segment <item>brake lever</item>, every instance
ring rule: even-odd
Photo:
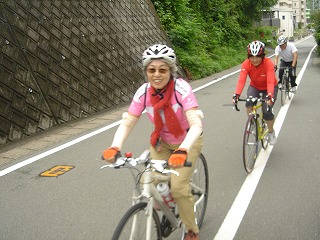
[[[114,163],[108,164],[101,167],[100,169],[109,168],[107,167],[112,168],[118,168],[124,165],[125,164],[125,160],[121,159],[119,159]]]
[[[177,175],[175,176],[179,176],[179,172],[178,172],[174,170],[165,168],[167,167],[167,161],[163,160],[164,161],[158,160],[155,161],[151,160],[152,164],[153,162],[152,168],[153,166],[153,171],[155,171],[165,174],[171,173]]]
[[[180,173],[174,170],[169,169],[165,169],[161,172],[165,174],[171,173],[176,175],[177,176],[181,175],[179,174]]]
[[[233,109],[237,110],[235,111],[240,111],[240,110],[237,105],[237,103],[235,103],[233,107]]]

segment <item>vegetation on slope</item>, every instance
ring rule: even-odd
[[[254,27],[254,23],[261,21],[262,9],[268,9],[275,4],[277,0],[206,0],[152,0],[161,22],[163,28],[167,33],[179,59],[179,63],[186,72],[190,74],[192,79],[198,79],[223,70],[241,63],[246,57],[246,53],[245,49],[249,42],[258,39],[274,48],[276,36],[274,36],[275,28],[269,27]]]

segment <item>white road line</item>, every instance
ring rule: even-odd
[[[28,165],[45,157],[60,151],[64,149],[80,142],[84,140],[94,136],[98,134],[114,127],[120,124],[120,119],[119,121],[104,127],[93,132],[85,135],[72,141],[47,151],[35,156],[25,160],[19,163],[0,171],[0,177],[5,175],[18,169],[24,166]],[[193,90],[195,92],[196,92],[203,89],[204,88],[216,83],[222,80],[239,72],[241,70],[238,70],[210,82],[204,85]]]
[[[194,89],[193,92],[196,92],[205,88],[222,80],[239,72],[240,72],[240,68],[239,70],[235,71],[217,79],[205,84],[199,87]]]
[[[5,169],[0,171],[0,177],[3,176],[20,168],[30,164],[43,158],[60,151],[71,146],[80,142],[112,128],[120,124],[121,120],[120,120],[116,122],[99,129],[95,131],[80,137],[64,144],[47,151],[35,156],[25,160],[17,164],[11,166]],[[239,72],[240,71],[236,71],[217,79],[210,82],[204,85],[193,90],[195,92],[202,90],[202,89],[218,82],[226,78]]]
[[[98,134],[114,127],[120,124],[121,120],[104,127],[92,132],[78,138],[59,146],[47,151],[35,156],[25,160],[19,163],[0,171],[0,177],[5,175],[18,169],[24,166],[28,165],[45,157],[60,151],[64,149],[80,142],[94,136]]]
[[[259,153],[255,167],[252,173],[248,175],[232,205],[218,232],[214,238],[214,240],[232,240],[236,233],[243,218],[249,204],[255,191],[273,148],[273,146],[270,146],[265,150],[262,149]],[[274,128],[278,136],[286,115],[292,100],[294,96],[288,103],[281,107],[277,116],[274,126]],[[316,46],[316,44],[310,52],[296,80],[298,87],[306,68],[309,61],[312,53]]]

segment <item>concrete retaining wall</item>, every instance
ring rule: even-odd
[[[170,45],[166,35],[162,29],[157,15],[150,0],[108,0],[52,1],[0,0],[0,146],[5,144],[45,130],[53,126],[91,115],[105,109],[113,108],[129,102],[138,87],[143,83],[144,79],[141,69],[141,54],[146,47],[155,43],[165,43]]]

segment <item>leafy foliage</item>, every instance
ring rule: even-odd
[[[319,56],[320,54],[320,46],[319,48],[320,44],[320,10],[317,10],[319,11],[316,11],[312,14],[311,18],[313,23],[314,31],[315,29],[314,36],[314,37],[316,41],[318,47],[317,48],[317,52]]]
[[[238,64],[246,58],[246,47],[248,43],[256,39],[264,41],[272,46],[273,41],[272,34],[273,28],[263,27],[257,29],[253,27],[254,21],[261,19],[262,9],[267,9],[275,4],[277,0],[207,0],[152,0],[159,17],[164,30],[165,30],[178,56],[180,65],[187,72],[191,74],[193,79],[204,77]]]

